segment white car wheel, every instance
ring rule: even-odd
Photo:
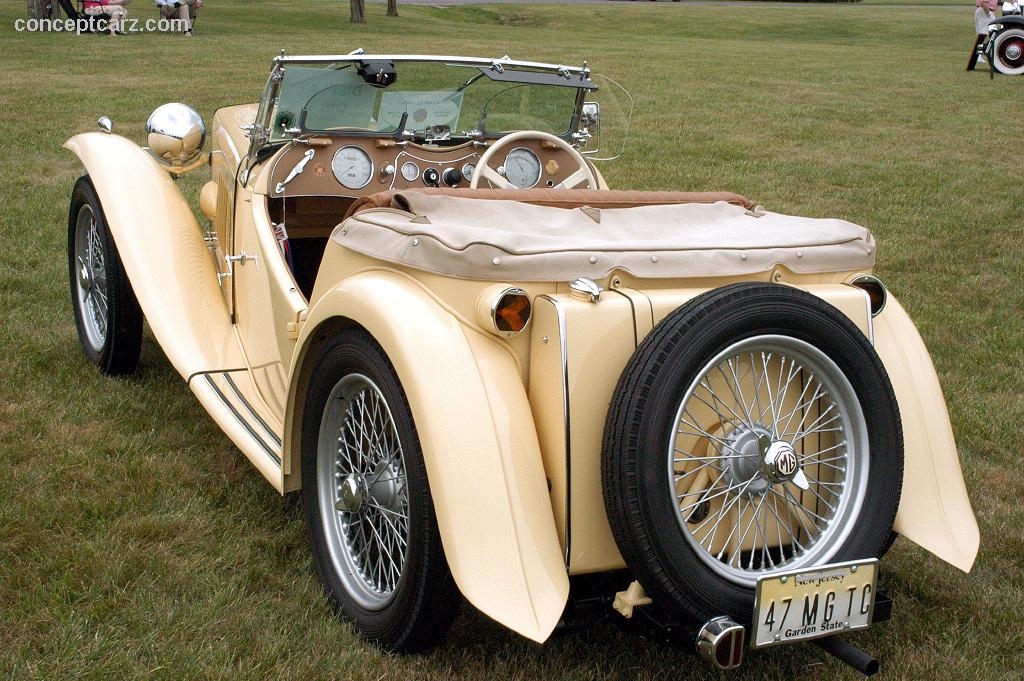
[[[1024,29],[1012,28],[1003,31],[996,36],[993,48],[993,59],[995,68],[1001,73],[1009,75],[1019,75],[1024,74]]]

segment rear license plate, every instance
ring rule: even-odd
[[[874,607],[878,566],[877,558],[808,568],[761,577],[756,584],[752,647],[758,648],[865,628],[871,625]]]

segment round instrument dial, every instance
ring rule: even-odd
[[[461,169],[462,175],[466,182],[471,182],[473,174],[475,170],[475,164],[471,163],[465,163]]]
[[[369,155],[358,146],[344,146],[335,153],[332,162],[332,170],[337,180],[348,189],[360,189],[364,187],[370,182],[373,172],[373,163]]]
[[[425,185],[431,187],[438,187],[440,183],[440,172],[434,168],[428,168],[423,171],[422,180]]]
[[[416,180],[419,176],[420,170],[416,163],[410,161],[405,163],[401,167],[401,173],[403,178],[407,181],[411,182]]]
[[[541,163],[535,153],[528,149],[520,147],[510,151],[506,157],[504,165],[506,179],[518,188],[530,188],[536,185],[541,175]]]

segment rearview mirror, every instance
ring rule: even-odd
[[[593,135],[597,134],[599,128],[600,118],[600,104],[597,102],[584,102],[582,107],[580,123],[581,127],[586,129]]]

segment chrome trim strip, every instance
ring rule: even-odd
[[[487,67],[495,65],[529,68],[556,72],[568,72],[574,74],[590,74],[588,67],[577,67],[538,62],[522,61],[505,58],[490,58],[405,54],[399,55],[347,54],[345,55],[291,55],[274,57],[272,61],[276,63],[328,63],[342,61],[348,62],[371,61],[404,61],[437,62],[464,65]]]
[[[209,385],[227,408],[228,408],[238,421],[274,462],[280,467],[281,465],[281,459],[242,416],[215,383],[209,374],[204,374],[204,377]]]
[[[865,300],[867,315],[868,335],[868,339],[871,345],[874,346],[873,321],[874,317],[872,309],[870,296],[866,290],[861,289]]]
[[[260,425],[278,447],[282,447],[282,442],[281,438],[254,409],[251,404],[241,393],[239,389],[228,373],[224,372],[223,376],[234,394],[250,414]]]
[[[566,323],[564,310],[559,302],[551,296],[545,294],[536,297],[550,302],[555,310],[558,321],[560,352],[561,352],[563,395],[563,412],[565,443],[565,460],[566,478],[565,501],[565,552],[564,557],[567,570],[570,564],[571,528],[571,477],[570,410]]]
[[[219,374],[231,372],[236,372],[247,371],[247,369],[243,367],[237,367],[239,368],[205,370],[192,373],[187,379],[187,384],[190,385],[192,380],[197,377],[206,376],[212,374]]]

